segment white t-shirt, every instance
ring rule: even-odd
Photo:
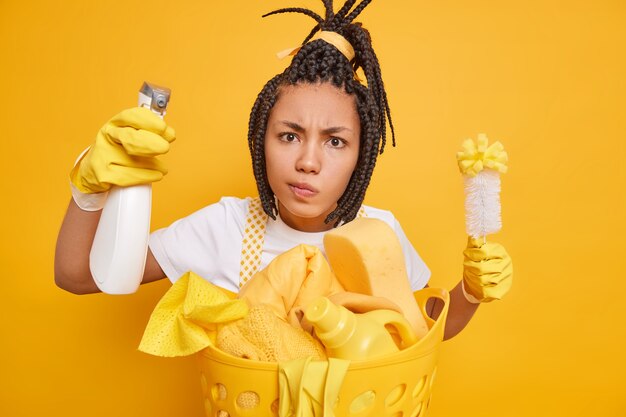
[[[151,233],[149,246],[157,261],[169,279],[174,282],[186,272],[192,271],[216,285],[235,293],[239,291],[240,269],[243,236],[246,224],[249,200],[232,197],[223,197],[219,202],[203,208],[190,215],[175,222],[168,227]],[[287,226],[278,216],[276,220],[268,218],[260,268],[264,268],[278,255],[300,244],[307,244],[316,246],[324,253],[323,240],[324,232],[312,233],[298,231]],[[430,271],[408,240],[400,225],[391,212],[370,207],[364,206],[367,217],[377,218],[384,221],[391,226],[397,235],[402,247],[412,291],[423,289],[430,277]]]

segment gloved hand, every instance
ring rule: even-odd
[[[467,247],[463,253],[464,257],[463,268],[463,291],[468,301],[475,303],[482,302],[489,302],[497,299],[501,299],[509,290],[512,284],[512,273],[513,271],[511,259],[502,245],[494,242],[488,242],[484,243],[482,238],[476,239],[469,237]]]
[[[149,109],[141,107],[136,107],[123,111],[115,116],[102,127],[97,135],[94,143],[70,172],[70,179],[75,188],[82,193],[99,193],[109,190],[112,185],[123,186],[129,186],[154,182],[160,180],[168,172],[163,163],[154,157],[168,152],[171,143],[175,138],[175,131]]]

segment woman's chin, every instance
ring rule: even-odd
[[[293,228],[299,229],[303,228],[310,229],[320,229],[314,231],[323,231],[332,228],[332,226],[324,222],[325,219],[332,210],[315,207],[308,205],[304,206],[299,204],[291,204],[285,205],[279,202],[279,214],[282,220],[288,225]]]

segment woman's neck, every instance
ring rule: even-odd
[[[312,233],[328,231],[333,228],[333,222],[325,223],[324,221],[328,215],[332,210],[327,213],[323,213],[316,217],[312,217],[308,218],[297,216],[291,213],[278,201],[279,216],[286,225],[293,229],[303,232]]]

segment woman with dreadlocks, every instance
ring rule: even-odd
[[[303,8],[280,9],[266,15],[295,12],[307,15],[317,21],[315,26],[299,47],[285,53],[294,56],[289,66],[265,84],[253,105],[249,119],[248,141],[259,197],[254,199],[226,197],[151,235],[143,283],[168,277],[173,281],[189,270],[234,293],[258,270],[263,268],[276,256],[302,243],[323,248],[323,233],[362,215],[381,219],[393,228],[402,246],[411,286],[415,292],[427,285],[431,273],[408,240],[398,222],[390,212],[362,205],[377,158],[385,149],[388,121],[394,147],[395,135],[379,63],[367,30],[353,21],[372,0],[349,0],[334,14],[332,0],[324,0],[325,17]],[[71,171],[73,197],[59,235],[55,265],[55,280],[61,288],[78,294],[98,291],[88,267],[89,252],[102,206],[93,200],[102,198],[111,185],[126,186],[160,180],[167,170],[154,156],[167,152],[175,135],[173,130],[146,108],[133,108],[118,114],[101,129],[94,144]],[[446,337],[451,337],[463,328],[478,306],[467,301],[459,284],[452,292]],[[357,70],[362,70],[364,81],[355,75]],[[431,305],[435,317],[440,306]]]

